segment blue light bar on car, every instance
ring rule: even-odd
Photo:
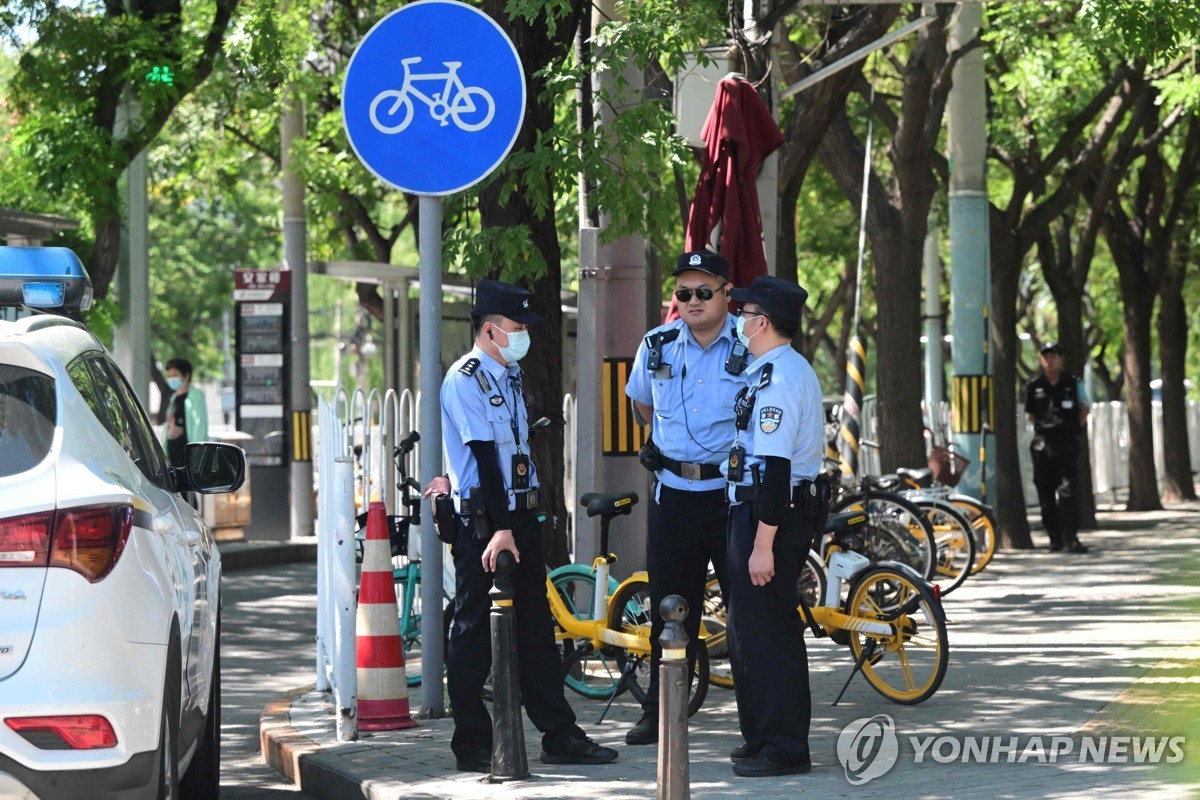
[[[66,285],[61,282],[27,282],[22,285],[24,305],[34,308],[60,308],[64,303],[66,291]]]
[[[93,296],[92,286],[81,262],[74,252],[67,248],[57,247],[8,247],[0,247],[0,307],[13,307],[22,306],[46,310],[86,311],[90,308]]]

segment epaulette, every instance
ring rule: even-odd
[[[486,375],[486,371],[479,371],[480,361],[478,358],[470,358],[459,368],[459,372],[469,377],[473,376],[477,382],[481,390],[486,394],[492,391],[491,385]]]
[[[763,366],[759,383],[757,388],[760,390],[770,385],[772,378],[773,366],[773,362]]]
[[[649,335],[645,339],[647,346],[652,348],[664,345],[674,341],[680,336],[681,331],[678,327],[674,329],[662,331]]]

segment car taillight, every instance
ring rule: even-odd
[[[133,510],[130,505],[121,504],[70,508],[58,510],[50,557],[49,565],[73,569],[93,583],[103,579],[117,563],[126,541],[132,524]]]
[[[11,718],[5,719],[6,725],[39,749],[100,749],[116,747],[117,738],[111,724],[105,717],[98,715],[73,715],[69,716],[44,716]]]
[[[46,566],[55,517],[55,511],[47,511],[34,514],[4,519],[0,519],[0,567],[13,566]]]

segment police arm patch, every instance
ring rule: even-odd
[[[778,430],[782,419],[783,413],[781,408],[773,406],[764,406],[759,413],[759,429],[765,434],[771,434]]]

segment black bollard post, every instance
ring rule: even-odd
[[[513,587],[509,576],[515,567],[515,559],[509,551],[502,551],[497,558],[494,586],[490,593],[492,604],[490,627],[492,647],[493,699],[493,737],[490,782],[501,782],[524,779],[530,776],[524,738],[519,689],[516,645],[514,631]]]
[[[658,800],[690,800],[688,736],[689,665],[687,655],[688,637],[682,624],[689,612],[686,601],[678,595],[670,595],[663,600],[659,609],[666,626],[659,639],[662,649],[660,664],[660,698],[658,768]]]

